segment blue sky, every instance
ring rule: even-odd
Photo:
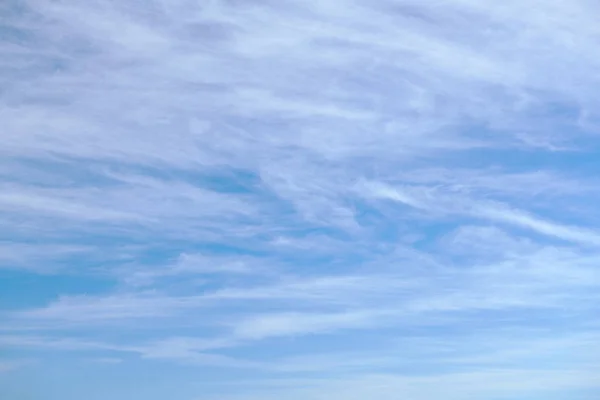
[[[593,400],[600,394],[600,100],[599,5],[589,0],[451,0],[422,2],[403,0],[248,0],[95,1],[5,0],[0,9],[0,397],[12,400],[283,400],[467,400]]]

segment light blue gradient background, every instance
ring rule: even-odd
[[[0,398],[10,400],[363,400],[563,400],[593,400],[600,395],[600,83],[600,5],[590,1],[474,1],[229,0],[101,1],[4,0],[0,9]]]

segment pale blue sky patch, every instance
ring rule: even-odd
[[[486,1],[330,0],[322,1],[154,0],[96,1],[8,0],[0,7],[0,398],[38,400],[105,399],[244,400],[465,399],[500,400],[596,399],[600,392],[599,343],[600,258],[599,116],[600,99],[598,6],[589,1]]]

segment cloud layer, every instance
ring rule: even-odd
[[[1,325],[0,393],[37,399],[172,398],[177,400],[364,399],[523,399],[591,399],[600,381],[597,360],[600,240],[598,144],[600,98],[598,5],[588,1],[486,1],[452,0],[425,2],[402,0],[252,1],[91,1],[11,0],[0,6],[0,229]],[[32,379],[41,391],[30,391]]]

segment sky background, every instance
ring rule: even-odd
[[[591,0],[322,0],[2,0],[0,4],[0,398],[8,400],[438,400],[598,400],[600,389],[600,44],[600,4]]]

